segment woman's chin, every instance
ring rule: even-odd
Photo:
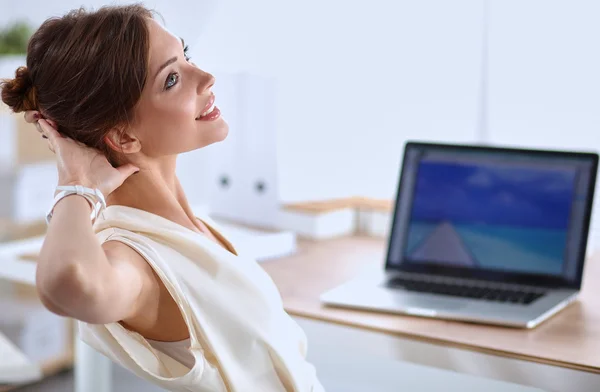
[[[229,132],[229,127],[227,123],[223,122],[223,124],[217,128],[210,130],[210,136],[203,138],[204,142],[197,148],[201,148],[217,143],[224,141],[227,137]],[[209,136],[206,133],[205,136]]]
[[[219,142],[224,140],[227,138],[229,131],[229,127],[227,123],[224,120],[220,119],[221,124],[218,125],[220,125],[216,131],[215,133],[216,138],[215,142]]]

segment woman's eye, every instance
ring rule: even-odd
[[[191,59],[191,56],[188,55],[189,47],[186,45],[184,48],[184,56],[187,62],[188,60],[188,63]]]
[[[167,89],[167,90],[171,88],[178,83],[179,75],[176,73],[172,73],[170,74],[169,74],[165,83],[165,89]]]

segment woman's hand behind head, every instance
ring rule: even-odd
[[[17,68],[14,78],[0,81],[0,99],[15,113],[34,110],[43,113],[44,117],[53,120],[62,134],[104,153],[112,164],[123,160],[122,152],[111,148],[104,139],[112,130],[128,128],[134,122],[136,105],[140,99],[148,75],[149,41],[148,21],[152,19],[154,13],[140,4],[118,6],[106,6],[94,11],[87,11],[83,8],[70,11],[65,16],[48,18],[34,33],[28,42],[26,65]]]
[[[29,111],[25,114],[26,121],[35,123],[43,137],[47,138],[49,148],[57,155],[58,185],[81,185],[92,188],[98,188],[105,197],[121,186],[126,179],[140,169],[133,165],[126,164],[117,168],[113,167],[105,156],[98,150],[86,146],[69,138],[63,136],[45,119],[36,119],[40,115],[34,111]]]

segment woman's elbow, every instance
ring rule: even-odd
[[[95,291],[82,270],[82,265],[77,263],[63,263],[61,270],[46,270],[39,268],[36,273],[36,285],[39,297],[43,305],[51,312],[64,316],[80,319],[83,314],[89,312],[83,312],[87,305],[94,302]]]

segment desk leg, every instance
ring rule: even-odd
[[[74,368],[75,392],[111,392],[112,388],[112,362],[106,357],[96,351],[76,337],[75,365]]]

